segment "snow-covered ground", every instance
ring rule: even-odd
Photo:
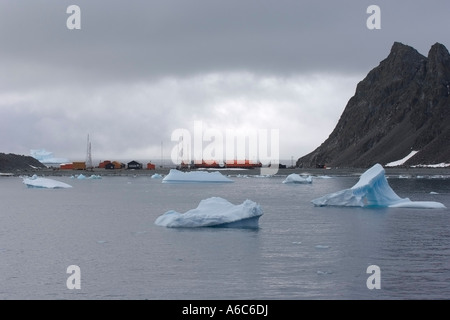
[[[387,167],[394,167],[402,165],[420,151],[411,151],[407,156],[402,159],[388,163],[384,166]],[[415,168],[441,168],[450,167],[450,163],[441,163],[437,164],[429,164],[413,165],[410,167]]]
[[[402,165],[408,160],[420,151],[411,151],[407,156],[402,159],[388,163],[384,166],[387,167],[393,167],[397,166]]]

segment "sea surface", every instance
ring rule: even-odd
[[[311,200],[326,194],[351,187],[358,181],[359,175],[344,176],[314,176],[312,184],[282,184],[285,177],[231,176],[235,183],[167,184],[144,175],[132,176],[103,177],[97,180],[80,180],[67,177],[55,177],[53,179],[71,184],[72,189],[45,189],[27,188],[20,177],[0,177],[0,299],[148,299],[152,300],[243,299],[295,300],[308,299],[450,299],[450,209],[356,208],[314,207]],[[180,229],[162,227],[153,224],[157,217],[169,210],[184,212],[197,207],[201,200],[218,195],[237,205],[248,199],[259,203],[264,212],[257,229],[210,228]],[[398,195],[412,200],[437,201],[450,208],[450,176],[416,177],[388,177],[389,184]],[[68,280],[76,273],[66,270],[71,265],[79,266],[78,278],[81,289],[69,289]],[[369,266],[377,266],[380,288],[369,289],[367,282],[372,275]]]

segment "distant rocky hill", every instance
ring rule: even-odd
[[[437,43],[432,46],[426,58],[410,46],[395,41],[388,57],[369,73],[357,86],[355,94],[348,102],[335,128],[327,139],[314,151],[298,159],[297,166],[313,167],[320,165],[346,167],[368,167],[376,163],[384,164],[402,159],[413,151],[419,151],[404,164],[406,165],[450,163],[450,54],[444,45]]]
[[[34,168],[44,168],[47,167],[34,158],[30,156],[19,155],[15,154],[11,154],[0,153],[0,172],[10,172],[20,170],[30,170]]]

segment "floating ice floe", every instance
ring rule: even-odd
[[[169,173],[162,181],[164,183],[182,183],[201,182],[199,183],[208,182],[213,182],[215,183],[218,182],[220,183],[235,182],[217,171],[214,172],[198,171],[183,172],[175,169],[171,169]]]
[[[101,179],[103,178],[99,175],[96,175],[92,174],[92,175],[88,177],[82,174],[78,174],[78,175],[71,176],[72,179],[76,179],[75,178],[80,180],[91,179]]]
[[[360,180],[351,188],[340,191],[312,200],[312,203],[316,206],[334,206],[385,207],[397,207],[420,208],[446,208],[442,203],[430,201],[412,201],[408,198],[400,198],[390,187],[385,176],[385,170],[380,164],[376,164],[361,175]]]
[[[241,205],[235,205],[224,199],[219,197],[212,197],[201,201],[197,208],[181,213],[171,210],[158,217],[155,221],[155,224],[161,226],[175,228],[217,227],[230,228],[258,228],[259,220],[263,213],[260,205],[250,200],[245,200]]]
[[[34,176],[30,177],[23,178],[23,183],[28,186],[26,187],[33,188],[47,188],[51,189],[62,188],[72,188],[72,186],[63,182],[47,178],[38,177],[37,175],[32,175]]]
[[[292,183],[305,184],[312,183],[312,177],[310,176],[302,176],[298,174],[293,173],[293,174],[288,175],[284,181],[281,183]]]
[[[0,177],[3,176],[7,177],[11,176],[15,176],[14,175],[13,173],[1,173],[0,171]]]
[[[154,179],[159,179],[163,178],[161,174],[158,174],[156,173],[152,175],[151,178]]]

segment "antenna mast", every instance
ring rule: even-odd
[[[88,133],[87,140],[87,148],[86,163],[86,167],[87,169],[91,169],[93,168],[91,152],[91,144],[89,135]]]
[[[164,167],[163,152],[163,141],[161,141],[161,163],[160,167],[162,168]]]

